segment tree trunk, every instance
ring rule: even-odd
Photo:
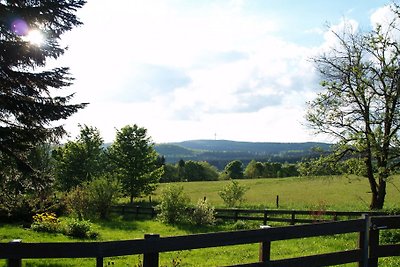
[[[370,208],[373,209],[383,209],[385,197],[386,195],[386,179],[380,176],[379,181],[378,189],[376,197],[372,203],[371,201],[371,205]]]
[[[130,204],[133,204],[134,196],[132,195],[130,195]]]

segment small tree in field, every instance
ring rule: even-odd
[[[229,184],[225,186],[222,190],[218,192],[218,194],[222,199],[227,207],[234,207],[238,204],[241,204],[244,200],[244,196],[247,190],[249,189],[244,186],[241,186],[238,181],[234,181],[232,180]]]
[[[127,125],[117,132],[116,139],[109,149],[108,152],[110,159],[114,166],[114,171],[120,178],[123,192],[130,197],[130,202],[133,202],[134,197],[138,197],[143,195],[147,195],[154,191],[163,173],[164,168],[158,164],[158,155],[155,150],[151,138],[147,136],[147,130],[134,124],[133,126]]]

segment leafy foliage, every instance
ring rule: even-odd
[[[64,201],[70,213],[75,215],[77,216],[79,220],[83,220],[86,216],[90,215],[91,211],[90,204],[90,196],[88,191],[86,187],[84,186],[77,186],[69,192],[68,193],[65,198]]]
[[[128,125],[117,131],[115,142],[109,147],[109,155],[111,160],[115,167],[115,172],[121,180],[122,185],[122,189],[126,195],[130,196],[131,202],[133,202],[133,198],[149,194],[154,191],[163,173],[163,166],[159,166],[158,161],[158,156],[154,149],[153,144],[147,134],[147,129],[134,125],[132,126]]]
[[[156,208],[158,212],[158,219],[164,223],[173,224],[181,222],[187,221],[188,213],[187,209],[188,209],[190,201],[189,197],[185,194],[182,186],[170,185],[163,189],[161,193],[161,202]]]
[[[94,230],[93,224],[89,221],[87,220],[69,219],[67,222],[66,228],[65,230],[65,234],[72,237],[86,239],[86,238],[90,239],[94,239],[98,237],[99,233],[98,232]]]
[[[108,218],[110,210],[112,205],[117,199],[119,195],[120,191],[120,183],[116,179],[109,175],[107,176],[102,176],[93,180],[87,186],[87,192],[89,195],[89,205],[94,213],[98,213],[101,219],[105,219]]]
[[[306,117],[311,127],[319,133],[327,134],[338,140],[334,154],[337,160],[352,158],[360,158],[364,163],[372,194],[370,208],[375,209],[383,208],[386,192],[386,181],[390,174],[397,170],[400,165],[400,141],[399,137],[400,121],[400,96],[399,92],[400,52],[400,43],[398,38],[399,6],[391,5],[396,17],[385,25],[377,25],[372,31],[365,33],[357,32],[349,25],[340,33],[332,32],[336,38],[336,45],[328,52],[314,59],[315,64],[322,78],[321,84],[323,90],[316,99],[310,102]]]
[[[79,125],[80,127],[80,134],[75,141],[70,141],[53,151],[53,156],[55,160],[55,172],[58,184],[61,190],[67,191],[86,182],[90,182],[93,178],[98,176],[105,172],[106,159],[103,147],[103,141],[97,128],[84,125],[84,126]]]
[[[234,160],[227,164],[224,170],[228,178],[235,179],[239,179],[243,178],[243,164],[242,162],[238,160]]]
[[[211,206],[206,199],[199,199],[199,200],[193,210],[193,213],[191,219],[192,223],[196,225],[213,225],[215,222],[215,212],[214,207]]]
[[[230,183],[223,187],[223,189],[218,192],[218,194],[222,199],[227,207],[234,207],[238,204],[241,204],[244,200],[244,196],[247,190],[249,189],[244,186],[241,186],[238,181],[236,181],[232,180]]]

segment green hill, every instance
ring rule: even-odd
[[[221,169],[229,162],[236,159],[240,160],[245,164],[254,159],[262,161],[285,162],[297,162],[306,157],[313,157],[317,156],[322,152],[316,152],[315,148],[319,148],[325,151],[329,151],[331,144],[314,142],[296,143],[251,142],[241,142],[225,140],[193,140],[173,143],[158,144],[154,145],[157,152],[165,157],[167,162],[172,163],[176,163],[181,159],[186,160],[207,161],[212,164]]]

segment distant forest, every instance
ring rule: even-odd
[[[156,144],[155,149],[160,155],[164,156],[166,163],[176,163],[180,160],[206,161],[220,170],[224,169],[227,164],[233,160],[239,160],[246,165],[252,160],[264,162],[296,163],[305,159],[318,157],[321,154],[329,152],[332,144],[315,142],[293,143],[254,142],[242,142],[223,140],[194,140],[175,143]]]

